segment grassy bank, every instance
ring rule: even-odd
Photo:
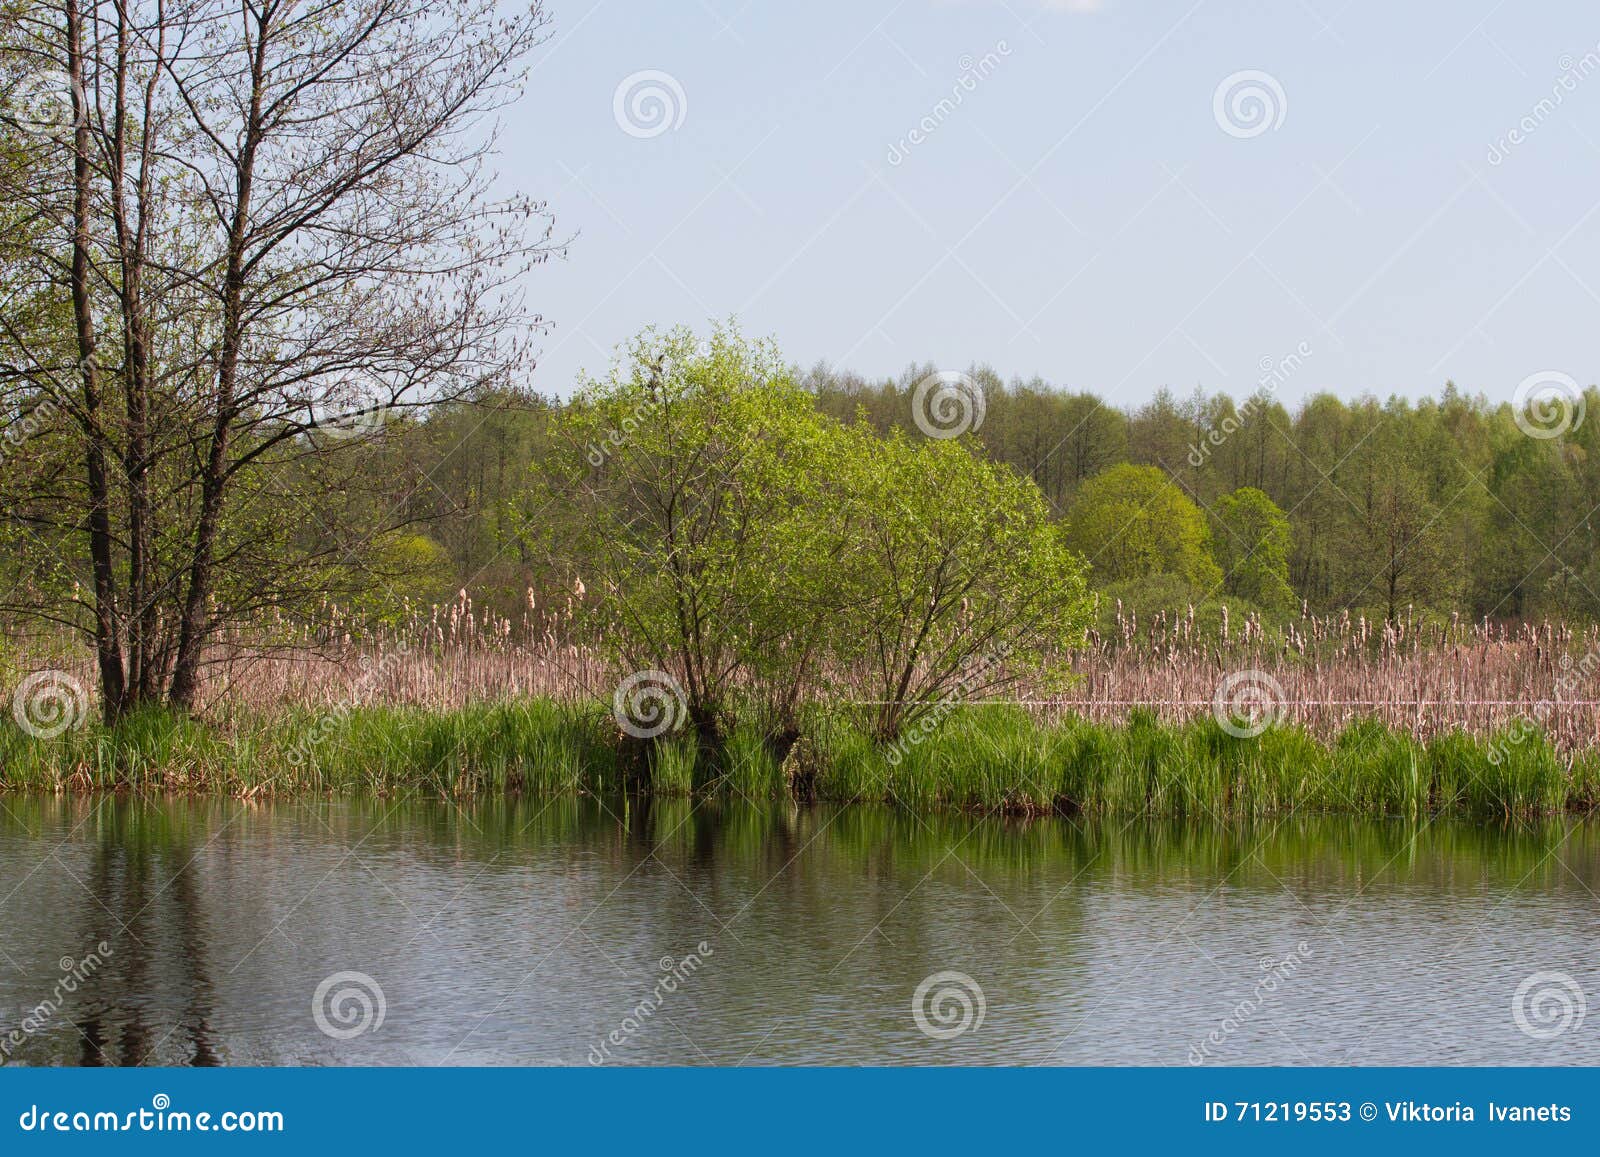
[[[1262,816],[1295,810],[1378,815],[1529,815],[1588,809],[1600,802],[1600,751],[1563,757],[1541,736],[1444,734],[1424,743],[1368,720],[1352,723],[1328,743],[1293,725],[1276,727],[1254,738],[1236,738],[1210,718],[1170,725],[1137,711],[1124,723],[1092,722],[1076,715],[1045,723],[1014,707],[974,706],[953,710],[933,731],[889,749],[875,743],[842,713],[813,712],[792,747],[782,751],[752,727],[737,727],[715,757],[680,735],[646,744],[622,738],[604,705],[532,700],[443,711],[369,706],[338,715],[294,709],[209,723],[157,713],[138,714],[110,728],[91,724],[52,739],[36,739],[8,722],[0,728],[0,785],[10,790],[193,792],[255,797],[333,792],[418,793],[447,796],[644,790],[672,797],[702,792],[760,800],[796,795],[827,800],[889,802],[913,808],[1172,816]]]

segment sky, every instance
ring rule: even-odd
[[[1600,380],[1600,7],[1582,0],[1398,4],[1366,0],[821,0],[785,4],[746,0],[549,0],[550,38],[535,54],[525,97],[505,115],[499,179],[548,202],[568,253],[529,275],[527,301],[550,322],[532,386],[566,395],[581,372],[602,373],[619,345],[643,327],[736,318],[746,335],[775,338],[788,359],[883,378],[924,363],[958,371],[975,363],[1136,406],[1160,389],[1250,392],[1268,367],[1294,362],[1277,394],[1291,403],[1312,393],[1435,395],[1447,380],[1498,401],[1535,373]]]

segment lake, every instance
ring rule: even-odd
[[[1600,995],[1600,824],[1566,820],[1526,826],[1294,817],[1239,825],[918,816],[885,808],[574,798],[465,802],[369,799],[264,802],[0,796],[0,1045],[8,1064],[478,1065],[701,1064],[1600,1064],[1600,1012],[1585,1023],[1586,999]]]

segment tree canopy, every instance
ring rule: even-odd
[[[552,448],[514,504],[521,542],[580,592],[588,640],[615,653],[625,667],[676,683],[688,721],[708,745],[718,743],[738,697],[756,695],[777,731],[789,726],[804,694],[845,676],[866,673],[875,731],[888,740],[950,694],[972,694],[1058,662],[1081,637],[1091,610],[1082,566],[1034,485],[962,441],[878,435],[824,416],[768,343],[750,342],[728,327],[701,343],[687,330],[642,333],[607,377],[586,382],[555,420]]]
[[[1295,597],[1288,578],[1291,535],[1288,517],[1264,492],[1254,487],[1242,487],[1232,493],[1220,496],[1213,507],[1218,530],[1213,539],[1226,593],[1272,610],[1282,611],[1293,608]]]
[[[1089,560],[1098,582],[1107,583],[1141,579],[1159,575],[1177,575],[1202,594],[1213,593],[1221,585],[1222,573],[1210,551],[1211,534],[1203,511],[1159,468],[1124,463],[1112,467],[1082,484],[1068,519],[1068,541]]]

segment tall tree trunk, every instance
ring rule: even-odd
[[[102,419],[99,371],[95,358],[95,342],[89,269],[90,165],[90,137],[84,75],[81,12],[76,0],[66,0],[67,50],[74,125],[73,186],[73,238],[70,283],[83,395],[81,422],[84,428],[88,497],[88,526],[94,589],[95,637],[103,713],[108,722],[115,719],[126,707],[126,683],[117,612],[107,464],[107,440]]]
[[[127,128],[132,119],[128,103],[128,74],[131,43],[126,13],[119,8],[114,94],[115,123],[111,134],[110,179],[112,217],[118,245],[124,362],[123,369],[125,436],[123,462],[128,513],[127,549],[128,558],[126,633],[127,684],[125,693],[128,706],[157,698],[153,652],[156,640],[155,604],[151,595],[148,398],[149,386],[148,326],[143,291],[145,260],[145,204],[149,192],[148,177],[153,95],[160,71],[152,69],[143,109],[138,185],[134,203],[140,217],[137,225],[131,221],[127,194],[128,162]],[[158,36],[164,46],[164,30]]]
[[[209,612],[215,551],[224,494],[229,476],[227,456],[235,415],[238,363],[242,345],[244,268],[256,154],[259,144],[268,30],[259,18],[250,71],[250,104],[235,170],[235,202],[229,230],[226,276],[223,286],[223,328],[217,375],[214,422],[207,459],[201,478],[201,499],[169,697],[170,704],[182,710],[192,710],[197,697],[199,674],[205,641],[210,631]]]
[[[202,480],[201,510],[189,567],[187,588],[180,620],[176,655],[168,698],[171,705],[184,711],[193,710],[198,696],[200,664],[205,640],[210,628],[208,619],[213,560],[223,492],[222,476],[225,466],[227,430],[220,427],[215,433]]]

